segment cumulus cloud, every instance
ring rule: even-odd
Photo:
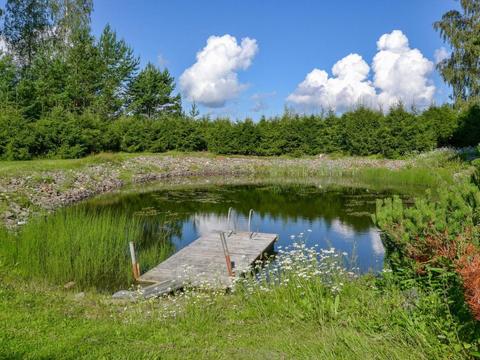
[[[371,245],[373,250],[376,255],[382,255],[385,253],[385,249],[382,242],[380,234],[377,230],[373,229],[369,231],[370,241],[371,239]]]
[[[376,94],[371,82],[367,79],[370,69],[367,63],[357,54],[351,54],[334,64],[332,71],[334,77],[330,77],[324,70],[315,69],[308,74],[303,82],[299,84],[295,92],[289,95],[287,99],[288,101],[306,108],[314,108],[335,109],[339,111],[343,111],[354,105],[362,103],[370,107],[374,103]]]
[[[441,47],[441,48],[435,50],[434,55],[435,64],[438,64],[444,60],[450,57],[450,53],[445,47]]]
[[[212,36],[208,38],[206,46],[196,54],[196,63],[184,71],[180,78],[180,86],[187,99],[212,108],[224,106],[227,101],[238,96],[241,91],[247,86],[239,82],[237,74],[238,71],[247,69],[251,64],[253,59],[258,51],[258,46],[255,39],[243,38],[239,44],[236,38],[227,34],[223,36]]]
[[[369,79],[370,67],[359,54],[350,54],[336,63],[332,69],[332,78],[323,70],[315,69],[307,75],[304,81],[300,83],[295,91],[287,97],[287,101],[307,109],[323,108],[344,111],[359,105],[375,108],[387,108],[399,102],[409,106],[413,105],[422,106],[428,105],[432,101],[436,88],[431,84],[429,76],[433,69],[433,63],[424,57],[419,50],[410,48],[408,39],[400,30],[396,30],[391,33],[382,35],[377,43],[378,51],[373,60],[372,66],[373,74],[373,82]]]
[[[207,214],[195,214],[193,218],[196,231],[201,235],[205,235],[210,234],[214,231],[227,231],[229,228],[228,220],[226,216],[219,216],[211,214],[205,215]]]
[[[374,80],[374,84],[380,91],[378,95],[378,104],[384,108],[387,108],[397,103],[401,102],[408,106],[414,105],[419,106],[426,106],[431,103],[435,92],[435,86],[431,85],[429,75],[434,69],[433,63],[423,56],[419,49],[410,49],[408,39],[400,30],[396,30],[391,33],[383,35],[377,43],[378,51],[373,60]]]

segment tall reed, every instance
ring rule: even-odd
[[[6,240],[2,246],[2,252],[6,255],[7,261],[13,262],[26,275],[30,277],[44,278],[53,283],[58,284],[74,281],[78,288],[93,287],[100,290],[112,290],[127,286],[133,281],[128,246],[130,240],[141,244],[142,228],[142,222],[140,218],[110,211],[88,211],[80,206],[61,210],[50,216],[34,219],[16,234],[5,232]],[[163,240],[157,244],[151,245],[145,250],[145,255],[152,263],[155,259],[158,262],[170,255],[172,249],[171,245],[165,245]],[[142,260],[142,249],[139,247],[139,259]]]

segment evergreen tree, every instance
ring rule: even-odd
[[[189,114],[188,114],[191,119],[196,119],[200,114],[198,107],[195,101],[193,101],[190,109]]]
[[[379,129],[383,120],[383,113],[361,107],[358,109],[344,114],[341,119],[344,135],[345,150],[349,153],[355,155],[365,155],[374,154],[380,152],[379,145]]]
[[[146,67],[130,82],[128,92],[128,111],[136,115],[143,115],[150,118],[162,114],[181,114],[181,100],[180,95],[172,95],[175,87],[174,79],[166,69],[162,71],[149,62]]]
[[[434,28],[439,31],[442,38],[449,44],[452,49],[451,56],[442,61],[438,64],[438,68],[445,81],[452,86],[454,101],[463,101],[473,98],[480,97],[480,0],[461,0],[462,11],[453,10],[449,11],[443,15],[442,19],[434,24]]]
[[[0,55],[0,111],[4,110],[5,106],[14,105],[16,100],[16,96],[17,70],[12,58],[7,55]]]
[[[66,65],[67,72],[66,74],[65,95],[68,100],[69,106],[69,110],[80,113],[91,107],[94,103],[101,88],[102,78],[102,74],[99,70],[102,66],[101,58],[93,37],[87,30],[81,30],[72,35],[72,44],[67,54]]]
[[[125,100],[127,85],[132,79],[139,63],[139,59],[133,55],[133,50],[126,44],[124,40],[118,40],[115,32],[108,25],[104,30],[99,40],[98,45],[101,67],[98,71],[101,72],[101,89],[97,101],[97,108],[100,114],[109,118],[118,116],[125,104]]]

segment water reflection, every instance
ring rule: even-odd
[[[392,195],[348,188],[337,190],[320,189],[316,186],[294,185],[243,185],[227,186],[223,185],[175,190],[166,190],[118,196],[110,201],[92,201],[86,204],[93,209],[106,208],[117,211],[126,212],[136,216],[141,216],[144,223],[144,235],[141,241],[140,256],[150,248],[157,246],[160,241],[169,243],[172,251],[177,251],[201,236],[214,231],[229,229],[227,214],[230,206],[236,211],[233,217],[237,229],[246,231],[249,209],[255,209],[252,225],[252,230],[279,234],[280,238],[276,245],[285,247],[298,240],[298,234],[303,233],[302,241],[308,246],[317,246],[321,248],[334,247],[340,251],[348,253],[350,258],[361,271],[380,270],[383,265],[384,248],[379,234],[372,222],[370,215],[375,210],[375,200]],[[153,254],[151,262],[155,261]]]

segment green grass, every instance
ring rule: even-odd
[[[444,301],[436,295],[420,294],[413,299],[393,284],[380,286],[375,278],[368,276],[346,281],[338,294],[316,278],[291,277],[288,285],[250,288],[241,284],[234,294],[209,293],[193,290],[174,297],[134,303],[120,303],[110,300],[107,296],[90,292],[84,297],[76,297],[73,293],[39,283],[17,283],[15,275],[9,275],[3,267],[0,271],[0,358],[37,359],[41,358],[76,359],[108,358],[123,359],[286,359],[465,359],[469,352],[465,343],[454,334],[445,336],[443,329],[448,329],[452,322],[445,315]]]
[[[135,303],[114,302],[103,290],[117,288],[132,281],[127,241],[139,237],[138,219],[110,213],[86,213],[80,206],[55,212],[52,216],[33,219],[16,233],[0,229],[0,359],[71,359],[110,358],[127,359],[176,358],[286,359],[467,359],[480,344],[462,335],[462,325],[449,310],[448,301],[442,294],[403,290],[387,275],[377,278],[369,275],[354,279],[335,278],[343,283],[340,290],[333,291],[329,280],[321,277],[301,277],[302,271],[293,273],[288,283],[278,286],[262,283],[256,287],[247,282],[230,294],[191,290],[173,297]],[[329,178],[332,183],[384,188],[415,187],[429,187],[453,181],[453,173],[468,173],[468,166],[444,154],[435,154],[417,158],[407,167],[397,170],[358,167],[336,168],[300,166],[287,167],[274,165],[256,170],[257,176],[265,176],[271,180],[287,177],[296,181],[311,178]],[[0,162],[0,177],[38,174],[43,171],[81,169],[89,165],[109,163],[119,167],[123,161],[140,154],[102,154],[78,160],[37,160],[26,162]],[[170,244],[160,243],[138,245],[140,264],[149,266],[168,256],[172,250]],[[66,291],[62,285],[74,280],[77,286]],[[85,289],[85,297],[75,294]],[[172,156],[184,156],[192,154],[168,154]]]
[[[18,267],[23,276],[32,279],[45,279],[54,284],[64,284],[71,281],[75,282],[77,289],[82,289],[92,287],[103,290],[111,290],[127,286],[132,283],[131,261],[128,249],[128,241],[134,241],[137,245],[138,256],[140,263],[150,266],[153,261],[157,262],[168,257],[173,250],[170,244],[159,240],[153,244],[144,244],[138,243],[142,237],[140,231],[144,228],[139,218],[129,218],[124,214],[118,214],[107,212],[88,212],[80,207],[75,207],[61,210],[49,216],[36,218],[20,229],[17,233],[0,230],[0,237],[2,241],[0,252],[7,264]]]

